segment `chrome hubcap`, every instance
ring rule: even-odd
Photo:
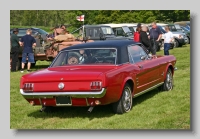
[[[132,103],[131,90],[128,88],[127,87],[124,91],[124,103],[123,103],[125,111],[129,111],[131,107]]]
[[[173,80],[172,73],[170,72],[167,73],[166,82],[166,86],[168,90],[172,90],[173,86]]]

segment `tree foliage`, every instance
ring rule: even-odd
[[[85,19],[84,24],[95,24],[116,23],[139,23],[137,22],[145,23],[149,23],[153,21],[162,22],[167,22],[186,21],[190,20],[190,10],[11,10],[10,13],[10,25],[29,26],[46,26],[51,27],[53,26],[62,24],[69,25],[74,28],[80,27],[80,26],[84,23],[76,20],[76,16],[85,15]]]

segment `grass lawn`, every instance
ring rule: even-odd
[[[131,111],[122,115],[113,114],[111,107],[109,105],[105,106],[99,106],[95,107],[92,113],[87,113],[88,107],[66,107],[58,109],[55,113],[49,113],[39,112],[41,106],[31,106],[21,95],[19,91],[19,84],[20,78],[24,73],[23,74],[19,72],[14,73],[10,73],[10,128],[13,129],[190,129],[190,45],[184,45],[183,47],[177,48],[170,50],[170,54],[175,55],[177,59],[176,67],[179,69],[175,71],[174,80],[175,85],[173,90],[168,92],[160,92],[156,89],[149,92],[138,97],[133,99],[133,107]],[[37,70],[45,68],[49,65],[49,62],[43,61],[38,61],[35,68],[32,70]],[[156,54],[163,54],[163,50],[162,50]]]

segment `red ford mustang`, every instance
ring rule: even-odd
[[[52,63],[48,68],[39,71],[24,75],[21,77],[20,86],[20,92],[27,101],[32,105],[42,105],[41,112],[54,107],[65,106],[87,106],[89,107],[88,111],[91,112],[94,106],[111,104],[115,113],[120,114],[128,112],[132,109],[132,101],[133,97],[136,97],[153,89],[158,88],[164,91],[168,91],[173,89],[173,83],[174,67],[177,59],[172,55],[166,56],[151,56],[146,50],[141,43],[137,43],[131,40],[112,40],[108,41],[99,41],[75,45],[61,50]]]

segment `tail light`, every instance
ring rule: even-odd
[[[33,92],[34,88],[34,84],[32,83],[25,83],[23,87],[23,91],[26,92]]]
[[[93,83],[92,81],[90,85],[91,89],[92,90],[101,90],[102,88],[102,82],[98,81],[93,81]]]

